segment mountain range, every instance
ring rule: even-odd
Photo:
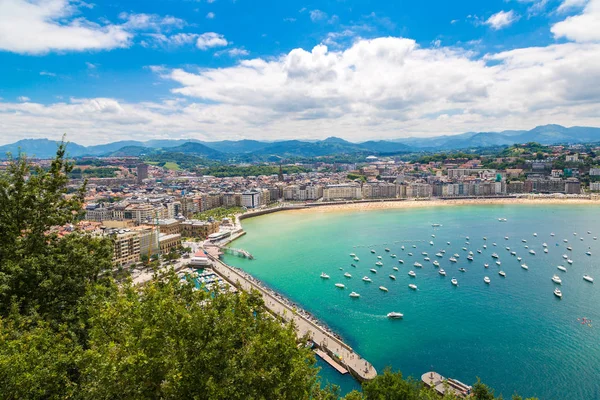
[[[135,156],[157,154],[168,152],[194,155],[216,160],[224,160],[242,156],[247,158],[284,157],[310,157],[340,154],[395,154],[422,151],[454,150],[509,145],[517,143],[536,142],[547,145],[556,144],[600,142],[600,128],[590,127],[566,127],[558,125],[545,125],[529,130],[516,130],[497,132],[469,132],[461,134],[422,138],[410,138],[353,143],[337,137],[332,137],[317,141],[290,140],[273,142],[250,140],[207,142],[193,139],[136,141],[121,141],[91,146],[84,146],[71,142],[67,145],[70,157],[97,156]],[[46,139],[24,139],[11,144],[0,146],[0,157],[4,157],[7,153],[17,154],[21,152],[35,158],[52,158],[55,154],[58,142]]]

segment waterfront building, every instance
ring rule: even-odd
[[[565,193],[568,194],[581,194],[581,185],[579,180],[575,178],[569,178],[566,180],[565,187]]]
[[[432,187],[430,184],[420,183],[412,183],[407,186],[406,191],[406,198],[427,198],[431,197],[432,193]]]
[[[593,191],[600,191],[600,182],[591,182],[590,185],[590,190]]]
[[[342,200],[347,200],[362,199],[362,193],[361,186],[355,183],[349,183],[347,184],[343,184],[327,185],[323,190],[323,201]]]
[[[192,220],[188,220],[181,223],[181,234],[185,237],[191,237],[195,238],[206,239],[210,235],[219,231],[220,223],[217,221],[210,222],[208,221]]]
[[[397,198],[397,188],[395,184],[388,183],[384,182],[370,182],[363,185],[362,190],[362,194],[364,198]]]
[[[249,190],[247,191],[242,193],[242,206],[248,208],[254,208],[258,207],[263,204],[262,203],[262,192],[261,192],[257,190]]]

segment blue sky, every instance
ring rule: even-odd
[[[209,140],[252,138],[256,139],[321,138],[334,135],[354,141],[458,133],[475,130],[527,129],[539,124],[600,125],[600,0],[373,1],[359,0],[294,1],[226,0],[101,1],[97,2],[58,0],[0,0],[0,143],[35,137],[59,138],[65,132],[70,140],[85,144],[127,139],[194,138]]]

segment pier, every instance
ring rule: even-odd
[[[231,267],[219,260],[219,247],[206,247],[207,254],[212,261],[215,272],[232,284],[238,284],[240,288],[247,291],[255,290],[262,294],[265,306],[274,314],[279,316],[286,322],[293,322],[296,328],[298,337],[308,336],[315,344],[321,358],[341,373],[347,372],[360,382],[371,380],[377,376],[375,368],[366,360],[361,357],[349,346],[327,329],[316,322],[307,312],[292,305],[281,296],[265,288],[249,276]]]
[[[243,258],[254,259],[254,257],[248,251],[241,249],[232,248],[226,247],[221,247],[221,251],[224,253],[236,256]]]
[[[433,389],[439,394],[443,396],[447,393],[451,393],[460,398],[464,398],[471,394],[472,387],[452,378],[445,378],[438,373],[433,371],[431,371],[422,375],[421,379],[424,385]]]

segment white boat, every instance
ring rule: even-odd
[[[401,250],[404,250],[406,248],[403,246],[401,246]]]
[[[417,290],[417,285],[413,284],[409,284],[408,287],[413,290]]]
[[[436,252],[436,256],[442,258],[443,256],[443,254],[438,252],[437,254]]]
[[[477,253],[481,254],[483,252],[479,249],[477,249]]]
[[[463,251],[467,251],[467,248],[465,247],[462,248]]]
[[[411,252],[407,254],[409,255],[407,256],[413,256],[413,253]]]
[[[516,256],[516,252],[514,251],[513,250],[510,254],[513,256]]]
[[[440,269],[438,273],[443,276],[446,276],[446,273],[444,269]]]
[[[395,271],[399,271],[398,267],[393,267],[394,272]]]
[[[416,276],[415,272],[411,270],[411,271],[408,272],[408,275],[412,277],[416,277]]]
[[[351,292],[349,296],[353,298],[359,298],[360,296],[361,295],[357,293],[353,291],[354,292]]]
[[[486,239],[487,241],[487,237],[483,237],[484,242]]]
[[[375,254],[375,250],[371,250],[370,249],[371,253]]]
[[[487,245],[483,245],[483,248],[486,249],[487,249]]]
[[[389,278],[393,280],[396,280],[396,277],[393,275],[389,275]]]
[[[429,254],[427,252],[423,252],[421,253],[423,256],[427,256]]]
[[[401,259],[400,259],[397,261],[401,264],[404,264],[404,261]]]
[[[395,254],[391,254],[391,258],[395,258],[398,256]]]
[[[323,279],[329,279],[330,277],[330,276],[323,272],[322,272],[320,276]]]
[[[522,268],[526,270],[528,270],[528,266],[526,264],[522,264],[521,267]]]
[[[345,285],[341,283],[337,283],[334,285],[338,288],[342,288],[341,289],[345,288]]]
[[[546,248],[544,248],[544,253],[548,253],[550,251]]]
[[[544,247],[548,247],[547,243],[543,243],[542,246]]]
[[[493,258],[497,259],[500,257],[495,253],[494,253],[490,256]]]
[[[354,257],[352,258],[356,257],[356,254],[355,253],[350,253],[350,257]]]
[[[554,237],[556,235],[553,233],[551,233],[551,236]]]
[[[506,277],[506,273],[503,271],[499,271],[499,275],[503,277]]]
[[[449,261],[455,263],[457,262],[457,259],[453,257],[451,257],[450,256]]]
[[[535,255],[536,253],[532,248],[530,251],[529,249],[529,254]]]
[[[428,243],[432,246],[435,244],[433,243],[435,242],[431,241]]]
[[[365,276],[362,278],[363,281],[368,282],[372,282],[372,281],[369,277]]]
[[[506,250],[509,251],[510,251],[510,247],[506,247]]]
[[[527,243],[527,240],[526,239],[522,239],[523,244],[524,243]]]
[[[587,234],[591,234],[591,231],[587,231]]]
[[[377,259],[380,260],[382,259],[382,256],[377,256]]]
[[[556,267],[558,268],[556,269],[558,269],[564,272],[567,272],[567,270],[564,266],[560,265]]]
[[[529,246],[527,245],[524,246],[525,249],[529,249]]]
[[[501,264],[501,262],[500,261],[496,261],[496,265],[500,266]]]
[[[441,266],[440,265],[438,261],[436,260],[434,260],[432,264],[437,267]]]
[[[568,259],[568,255],[565,254],[561,257],[563,257],[563,259]]]
[[[467,258],[468,261],[473,261],[474,259],[470,254]]]
[[[563,242],[568,243],[568,240],[566,239],[564,239]]]
[[[558,275],[552,275],[554,276],[550,279],[555,283],[558,284],[562,284],[562,280],[561,279]]]
[[[586,275],[583,276],[583,279],[591,283],[593,283],[594,279],[590,276],[586,274]]]
[[[567,259],[567,263],[572,264],[573,264],[573,260],[569,259]]]
[[[486,284],[490,284],[491,281],[489,277],[485,276],[487,277],[484,277],[484,281]]]
[[[517,261],[520,261],[518,262],[522,261],[522,258],[521,257],[517,257]]]
[[[430,261],[430,258],[429,257],[425,257],[424,260],[425,261]]]
[[[589,250],[588,252],[587,250],[586,255],[591,256],[592,254]]]
[[[360,261],[359,257],[355,257],[354,260],[355,261]]]
[[[509,237],[507,236],[504,237],[505,240],[509,240]]]
[[[485,268],[489,268],[489,264],[487,263],[485,263],[484,266]]]
[[[412,245],[412,248],[417,248],[417,246],[416,245]]]
[[[398,312],[391,312],[387,314],[387,317],[391,319],[401,319],[403,318],[403,314]]]
[[[347,278],[351,278],[353,276],[349,273],[347,272],[343,275]]]
[[[451,243],[452,242],[447,242],[447,245],[450,245]]]
[[[534,233],[533,236],[536,237],[538,236],[537,233]]]
[[[446,250],[443,250],[443,249],[439,252],[443,254],[442,255],[446,253]]]
[[[498,218],[498,221],[501,222],[507,222],[507,219],[505,218]]]
[[[583,241],[584,240],[582,236],[580,239],[580,241]]]
[[[575,232],[574,231],[573,236],[577,236],[577,233]]]
[[[375,269],[370,269],[370,272],[375,273],[377,273],[377,270]]]
[[[381,287],[380,285],[379,290],[386,292],[388,292],[388,289],[386,287],[382,286]]]
[[[460,270],[458,271],[462,272],[466,272],[467,270],[464,268],[462,267],[458,269]]]
[[[379,266],[383,266],[383,263],[381,262],[376,262],[376,265]]]
[[[458,286],[458,282],[456,278],[452,278],[451,281],[452,285],[457,286]]]
[[[434,223],[430,225],[433,227],[440,227],[443,225],[438,223]]]
[[[475,254],[471,251],[469,251],[469,255],[473,256]]]
[[[556,288],[555,287],[554,294],[555,296],[559,298],[562,298],[562,293],[560,289]]]
[[[417,262],[415,262],[414,265],[414,267],[421,268],[423,267],[423,265]]]
[[[597,240],[597,237],[593,237],[593,240]]]
[[[568,251],[572,251],[572,247],[568,246],[567,249]]]
[[[390,249],[388,248],[383,249],[387,252],[390,252]]]
[[[453,257],[457,258],[457,259],[461,256],[457,253],[456,253],[452,255],[454,256]]]

